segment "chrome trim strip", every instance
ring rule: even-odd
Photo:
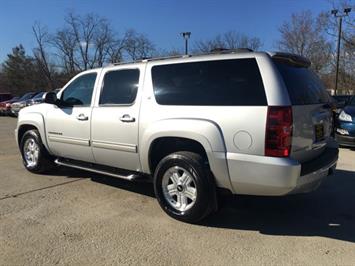
[[[102,141],[93,140],[92,143],[92,147],[107,149],[122,151],[127,152],[137,153],[137,145],[129,144],[118,143]]]
[[[70,144],[85,146],[90,146],[89,141],[89,140],[84,139],[72,138],[68,137],[54,136],[49,135],[48,137],[49,141]]]
[[[128,180],[132,180],[138,177],[137,175],[133,174],[126,176],[121,175],[112,173],[111,172],[103,171],[91,168],[88,168],[83,166],[79,166],[71,163],[63,162],[58,159],[56,159],[55,162],[56,164],[64,166],[78,169],[92,172],[100,174],[106,175],[123,179]]]

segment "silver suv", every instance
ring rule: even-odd
[[[126,64],[111,65],[103,68],[86,71],[76,76],[57,94],[49,93],[45,94],[45,103],[25,108],[20,112],[15,135],[26,167],[31,172],[40,173],[48,171],[55,165],[62,165],[131,180],[141,176],[152,176],[156,197],[163,210],[172,217],[187,222],[197,222],[218,208],[216,188],[221,188],[235,194],[278,196],[287,194],[312,191],[320,185],[322,179],[333,172],[338,158],[338,147],[332,136],[333,123],[328,94],[315,74],[309,69],[310,63],[307,59],[292,54],[240,51],[227,53],[155,59]]]

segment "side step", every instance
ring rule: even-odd
[[[110,176],[119,178],[127,180],[133,180],[138,178],[141,176],[137,173],[128,171],[116,168],[89,163],[74,160],[64,159],[57,159],[56,158],[55,163],[59,165],[78,169],[82,170]]]

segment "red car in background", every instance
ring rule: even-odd
[[[19,97],[13,97],[12,99],[1,102],[0,103],[0,115],[11,115],[11,104],[17,101],[18,101]]]

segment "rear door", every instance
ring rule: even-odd
[[[139,114],[140,102],[139,89],[142,85],[145,65],[137,65],[131,67],[125,66],[120,66],[103,70],[101,77],[101,92],[98,92],[97,101],[92,112],[92,122],[91,126],[92,148],[96,163],[104,165],[137,171],[140,171],[140,163],[138,153],[138,136]]]
[[[293,116],[293,132],[291,156],[301,162],[309,161],[322,153],[331,137],[333,121],[330,102],[330,97],[326,91],[322,83],[315,73],[306,66],[294,65],[285,61],[274,61],[279,71],[287,88],[292,106]]]

